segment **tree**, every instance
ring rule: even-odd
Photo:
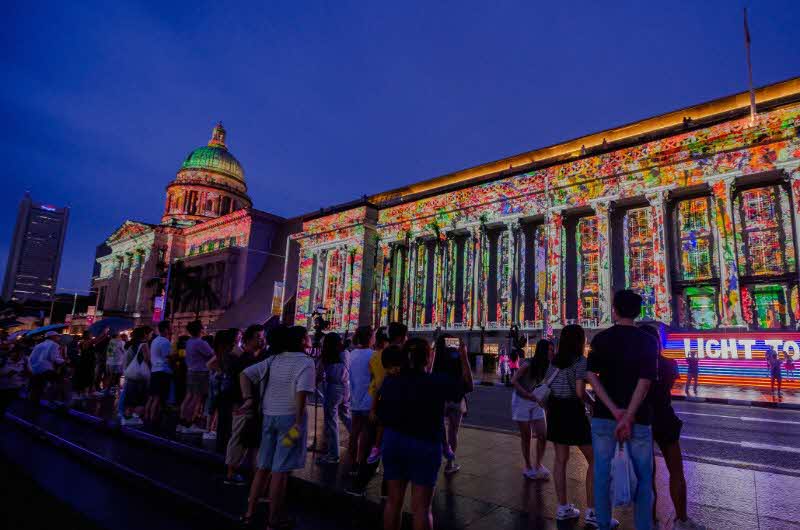
[[[185,308],[191,307],[197,320],[203,307],[213,309],[219,305],[219,298],[213,286],[214,276],[204,275],[202,267],[188,267],[186,271],[182,292],[180,295],[181,305]]]

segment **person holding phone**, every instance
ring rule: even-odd
[[[465,395],[473,390],[474,385],[465,345],[456,337],[444,333],[437,339],[435,349],[436,354],[432,372],[447,376],[457,381],[461,389],[454,400],[445,402],[445,424],[443,444],[443,453],[447,461],[445,468],[445,474],[453,474],[459,471],[460,466],[456,461],[456,454],[458,442],[458,433],[462,419],[467,410]]]

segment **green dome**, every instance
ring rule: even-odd
[[[212,132],[212,137],[207,146],[200,147],[191,152],[183,162],[181,169],[194,169],[207,170],[224,174],[232,177],[244,183],[244,172],[238,160],[229,152],[225,143],[226,136],[226,132],[220,121],[214,128]]]
[[[244,180],[244,172],[238,160],[224,148],[218,147],[203,146],[192,151],[187,157],[182,164],[181,169],[199,169],[217,172],[233,177],[243,182]]]

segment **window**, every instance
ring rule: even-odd
[[[641,295],[644,301],[641,314],[641,318],[652,318],[655,298],[652,275],[654,269],[653,260],[653,243],[654,231],[651,206],[628,210],[624,215],[623,224],[625,258],[624,262],[626,287],[635,291]]]
[[[582,320],[599,320],[599,283],[598,285],[600,267],[599,258],[598,229],[598,221],[596,216],[582,218],[578,221],[576,235],[576,243],[578,262],[578,317]]]
[[[686,303],[688,308],[689,322],[692,328],[697,329],[710,329],[717,326],[716,299],[716,289],[708,287],[686,288]]]
[[[706,196],[679,202],[677,210],[677,225],[680,257],[679,264],[679,278],[683,280],[706,280],[714,277],[714,269],[712,263],[711,227],[709,201]]]

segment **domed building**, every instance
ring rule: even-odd
[[[159,224],[128,220],[107,238],[98,254],[93,286],[97,293],[97,312],[99,316],[117,315],[131,317],[139,324],[157,322],[167,316],[173,323],[176,333],[183,334],[186,322],[198,318],[208,325],[222,318],[226,326],[242,326],[265,320],[280,308],[272,308],[271,300],[280,300],[282,293],[283,248],[287,240],[285,219],[253,208],[248,192],[243,166],[229,150],[226,141],[227,133],[221,122],[214,127],[208,144],[191,151],[183,161],[174,179],[167,185],[164,211]],[[243,295],[252,291],[257,301],[248,301]]]
[[[167,186],[167,198],[162,223],[177,226],[188,226],[225,215],[231,212],[252,206],[252,201],[248,195],[242,165],[229,151],[226,144],[226,131],[220,121],[213,129],[211,139],[206,146],[200,147],[192,151],[183,162],[174,181]]]

